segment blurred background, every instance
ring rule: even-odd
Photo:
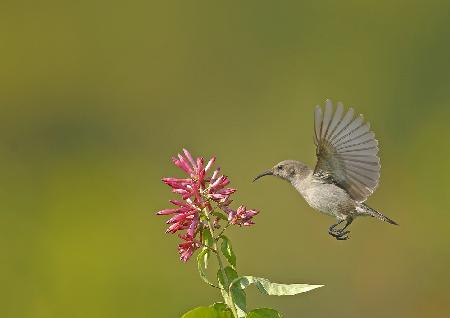
[[[164,234],[166,217],[156,217],[153,213],[170,205],[166,201],[174,197],[159,178],[182,175],[169,159],[185,146],[196,156],[218,156],[218,162],[238,190],[235,201],[261,210],[256,227],[231,230],[240,273],[268,277],[274,281],[325,284],[324,288],[302,295],[285,298],[261,296],[253,288],[248,291],[249,307],[273,306],[289,317],[442,317],[450,315],[449,183],[450,55],[450,2],[446,1],[175,1],[2,1],[0,9],[0,317],[178,317],[190,308],[220,300],[220,294],[200,281],[194,261],[184,264],[178,260],[176,236]],[[382,173],[380,187],[367,202],[400,223],[399,228],[371,219],[358,219],[352,226],[352,240],[340,243],[329,236],[326,229],[335,220],[312,211],[290,185],[272,177],[252,185],[253,176],[284,159],[300,159],[313,166],[315,162],[313,139],[313,108],[323,103],[327,97],[353,107],[370,121],[381,145]]]

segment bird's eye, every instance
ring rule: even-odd
[[[282,166],[280,165],[278,166],[277,167],[278,170],[282,170]]]

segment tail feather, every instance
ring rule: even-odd
[[[386,216],[380,212],[376,211],[376,210],[371,208],[365,204],[362,204],[358,209],[359,211],[369,215],[373,217],[375,217],[381,220],[394,225],[399,225],[398,223],[391,219]]]

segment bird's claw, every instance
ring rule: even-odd
[[[341,233],[336,236],[333,236],[338,240],[348,240],[349,238],[348,233],[349,235],[350,231],[345,231]]]
[[[345,229],[352,223],[352,219],[347,219],[344,227],[340,229],[336,229],[337,226],[341,224],[344,220],[339,221],[338,223],[334,224],[329,228],[328,233],[335,238],[337,239],[335,240],[345,240],[349,239],[348,233],[349,235],[350,231]]]
[[[349,239],[348,233],[349,235],[350,231],[348,230],[345,231],[341,229],[339,230],[330,229],[329,232],[329,234],[335,238],[337,240],[345,240]]]

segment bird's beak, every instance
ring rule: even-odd
[[[260,174],[254,178],[253,182],[264,176],[271,175],[273,175],[273,171],[272,170],[268,170]]]

